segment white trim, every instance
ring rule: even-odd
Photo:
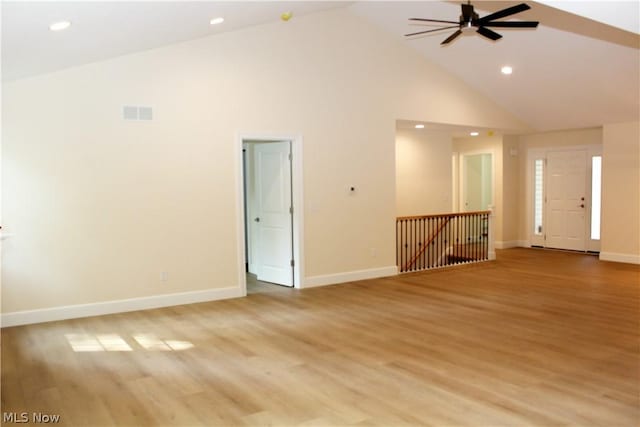
[[[38,323],[111,314],[196,303],[241,297],[243,296],[241,287],[227,287],[229,288],[212,289],[169,294],[120,300],[65,306],[5,313],[1,314],[1,326],[6,327]]]
[[[524,241],[517,240],[513,240],[511,241],[495,241],[495,249],[506,249],[518,247],[523,247],[526,242]]]
[[[242,290],[242,296],[246,296],[245,250],[244,213],[244,174],[242,158],[243,141],[291,141],[292,167],[293,231],[294,282],[294,288],[301,288],[302,280],[304,276],[304,267],[303,232],[304,228],[303,181],[303,139],[301,135],[295,134],[264,132],[239,132],[236,136],[236,147],[237,151],[236,164],[237,217],[236,221],[238,241],[237,247],[238,281]]]
[[[238,211],[236,223],[238,237],[241,241],[237,246],[237,252],[236,257],[237,261],[238,281],[240,288],[242,297],[247,295],[245,263],[245,232],[244,187],[244,169],[243,138],[237,135],[236,143],[239,144],[239,149],[237,149],[236,165],[237,169],[236,173],[237,213]]]
[[[304,275],[304,201],[303,190],[304,186],[303,173],[303,139],[301,135],[296,135],[290,138],[291,142],[292,164],[292,194],[294,210],[293,213],[293,253],[295,262],[294,271],[294,285],[301,289]]]
[[[392,266],[371,269],[346,272],[333,274],[306,277],[303,288],[308,288],[329,285],[362,280],[393,276],[398,275],[398,269],[396,265]]]
[[[527,151],[526,168],[526,198],[525,202],[526,210],[526,234],[529,238],[530,244],[543,247],[545,245],[544,236],[533,232],[534,226],[534,217],[535,169],[535,160],[543,160],[547,157],[545,149],[531,148]],[[546,205],[543,201],[542,229],[546,231],[546,226],[545,222],[546,218],[544,211]],[[546,164],[543,162],[543,196],[545,195],[544,186],[546,182],[544,175],[546,172]]]
[[[452,152],[452,208],[451,212],[460,212],[460,174],[459,170],[460,168],[460,162],[459,158],[460,156],[459,152]]]
[[[489,205],[488,210],[490,211],[488,219],[488,260],[496,260],[495,243],[495,213],[494,215],[495,209],[495,205]]]
[[[624,263],[636,264],[640,264],[640,255],[630,254],[626,254],[607,252],[600,252],[599,257],[600,261],[608,261]]]

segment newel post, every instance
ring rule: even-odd
[[[495,260],[496,258],[495,246],[494,237],[494,211],[495,205],[489,205],[488,208],[489,212],[488,225],[488,260]]]

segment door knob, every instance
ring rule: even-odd
[[[260,218],[258,217],[257,217],[253,220],[256,222],[260,222]]]

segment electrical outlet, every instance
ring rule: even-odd
[[[376,248],[370,248],[370,253],[371,257],[375,257],[374,258],[377,256],[377,252]]]
[[[160,275],[160,280],[164,282],[168,281],[168,272],[161,272]]]

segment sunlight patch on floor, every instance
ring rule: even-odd
[[[184,350],[193,347],[193,344],[187,341],[167,340],[161,340],[154,334],[136,334],[132,336],[140,346],[149,351],[161,351]]]
[[[70,345],[74,352],[129,352],[134,350],[120,334],[65,334],[66,339]],[[149,351],[180,351],[189,349],[195,347],[190,341],[171,340],[163,340],[159,338],[154,334],[133,334],[133,340],[143,349]]]

